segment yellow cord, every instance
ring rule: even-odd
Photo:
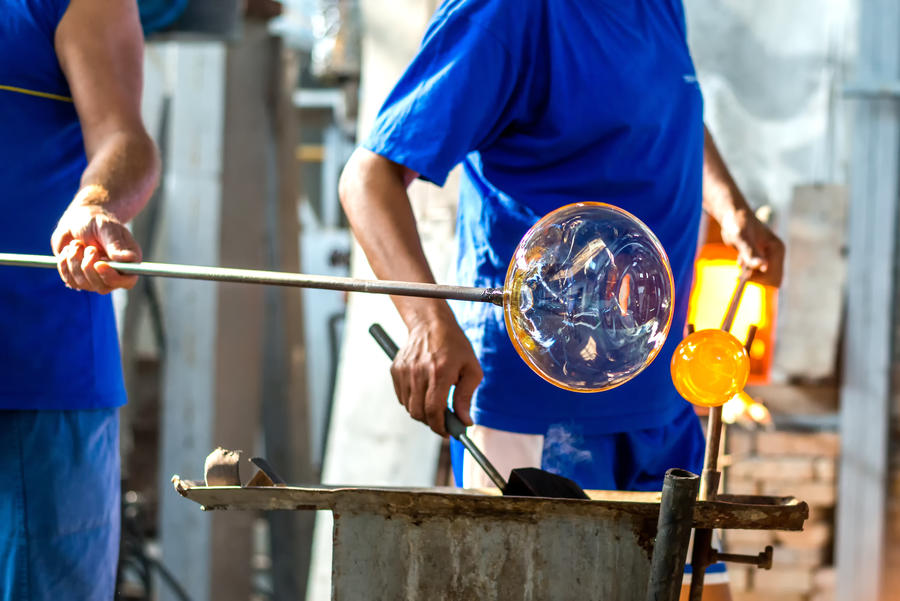
[[[18,87],[4,85],[0,84],[0,90],[2,90],[24,94],[44,98],[66,102],[73,102],[72,98],[70,97],[44,92],[36,91]]]

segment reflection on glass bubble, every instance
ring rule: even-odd
[[[673,279],[668,260],[658,239],[644,224],[625,211],[603,203],[578,203],[560,208],[538,221],[521,241],[511,262],[506,276],[504,307],[506,323],[513,344],[526,363],[546,380],[562,388],[582,392],[604,391],[628,381],[649,365],[664,344],[671,323],[673,310]]]

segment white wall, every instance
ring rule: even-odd
[[[846,183],[848,154],[845,109],[841,91],[848,67],[855,57],[857,0],[685,0],[689,41],[705,101],[705,119],[739,185],[753,206],[770,204],[777,209],[785,209],[797,184]]]

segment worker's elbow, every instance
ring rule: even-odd
[[[350,158],[344,167],[341,173],[338,184],[338,195],[342,206],[346,212],[350,212],[353,197],[356,196],[356,191],[359,186],[359,179],[358,168],[356,157],[356,152]]]
[[[368,195],[366,190],[377,187],[382,175],[380,162],[384,160],[378,155],[360,147],[355,150],[346,164],[339,179],[338,191],[341,204],[345,211],[349,214],[360,201]]]
[[[150,158],[149,160],[150,166],[149,166],[151,190],[155,190],[160,185],[162,174],[162,161],[159,149],[156,144],[148,134],[147,138],[149,145]]]
[[[404,179],[406,168],[376,153],[361,147],[354,151],[342,172],[338,187],[339,198],[346,214],[350,216],[361,209],[363,203],[371,203],[388,205],[405,196],[406,183]]]
[[[139,210],[143,208],[159,185],[161,180],[162,164],[160,153],[156,144],[146,131],[142,131],[134,133],[134,141],[131,147],[135,148],[134,155],[136,161],[140,161],[143,185],[140,187],[144,193],[140,194],[142,202]]]

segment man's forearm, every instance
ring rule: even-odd
[[[117,131],[106,136],[94,151],[82,176],[80,189],[72,204],[99,206],[123,223],[129,221],[142,210],[158,182],[160,164],[155,145],[146,133],[141,131]]]
[[[708,130],[704,126],[704,150],[702,192],[703,209],[724,228],[730,228],[735,226],[737,221],[745,217],[751,211],[728,170]]]
[[[360,244],[376,276],[381,279],[421,282],[435,282],[421,245],[414,216],[406,190],[409,172],[402,167],[368,151],[360,149],[353,155],[342,176],[340,190],[341,201],[356,238]],[[392,300],[409,328],[421,322],[436,317],[453,317],[445,300],[394,296]]]
[[[777,287],[781,284],[784,255],[784,245],[767,226],[758,220],[731,176],[708,130],[704,129],[704,151],[702,193],[703,208],[719,223],[723,241],[738,250],[738,262],[753,274],[752,280]]]

